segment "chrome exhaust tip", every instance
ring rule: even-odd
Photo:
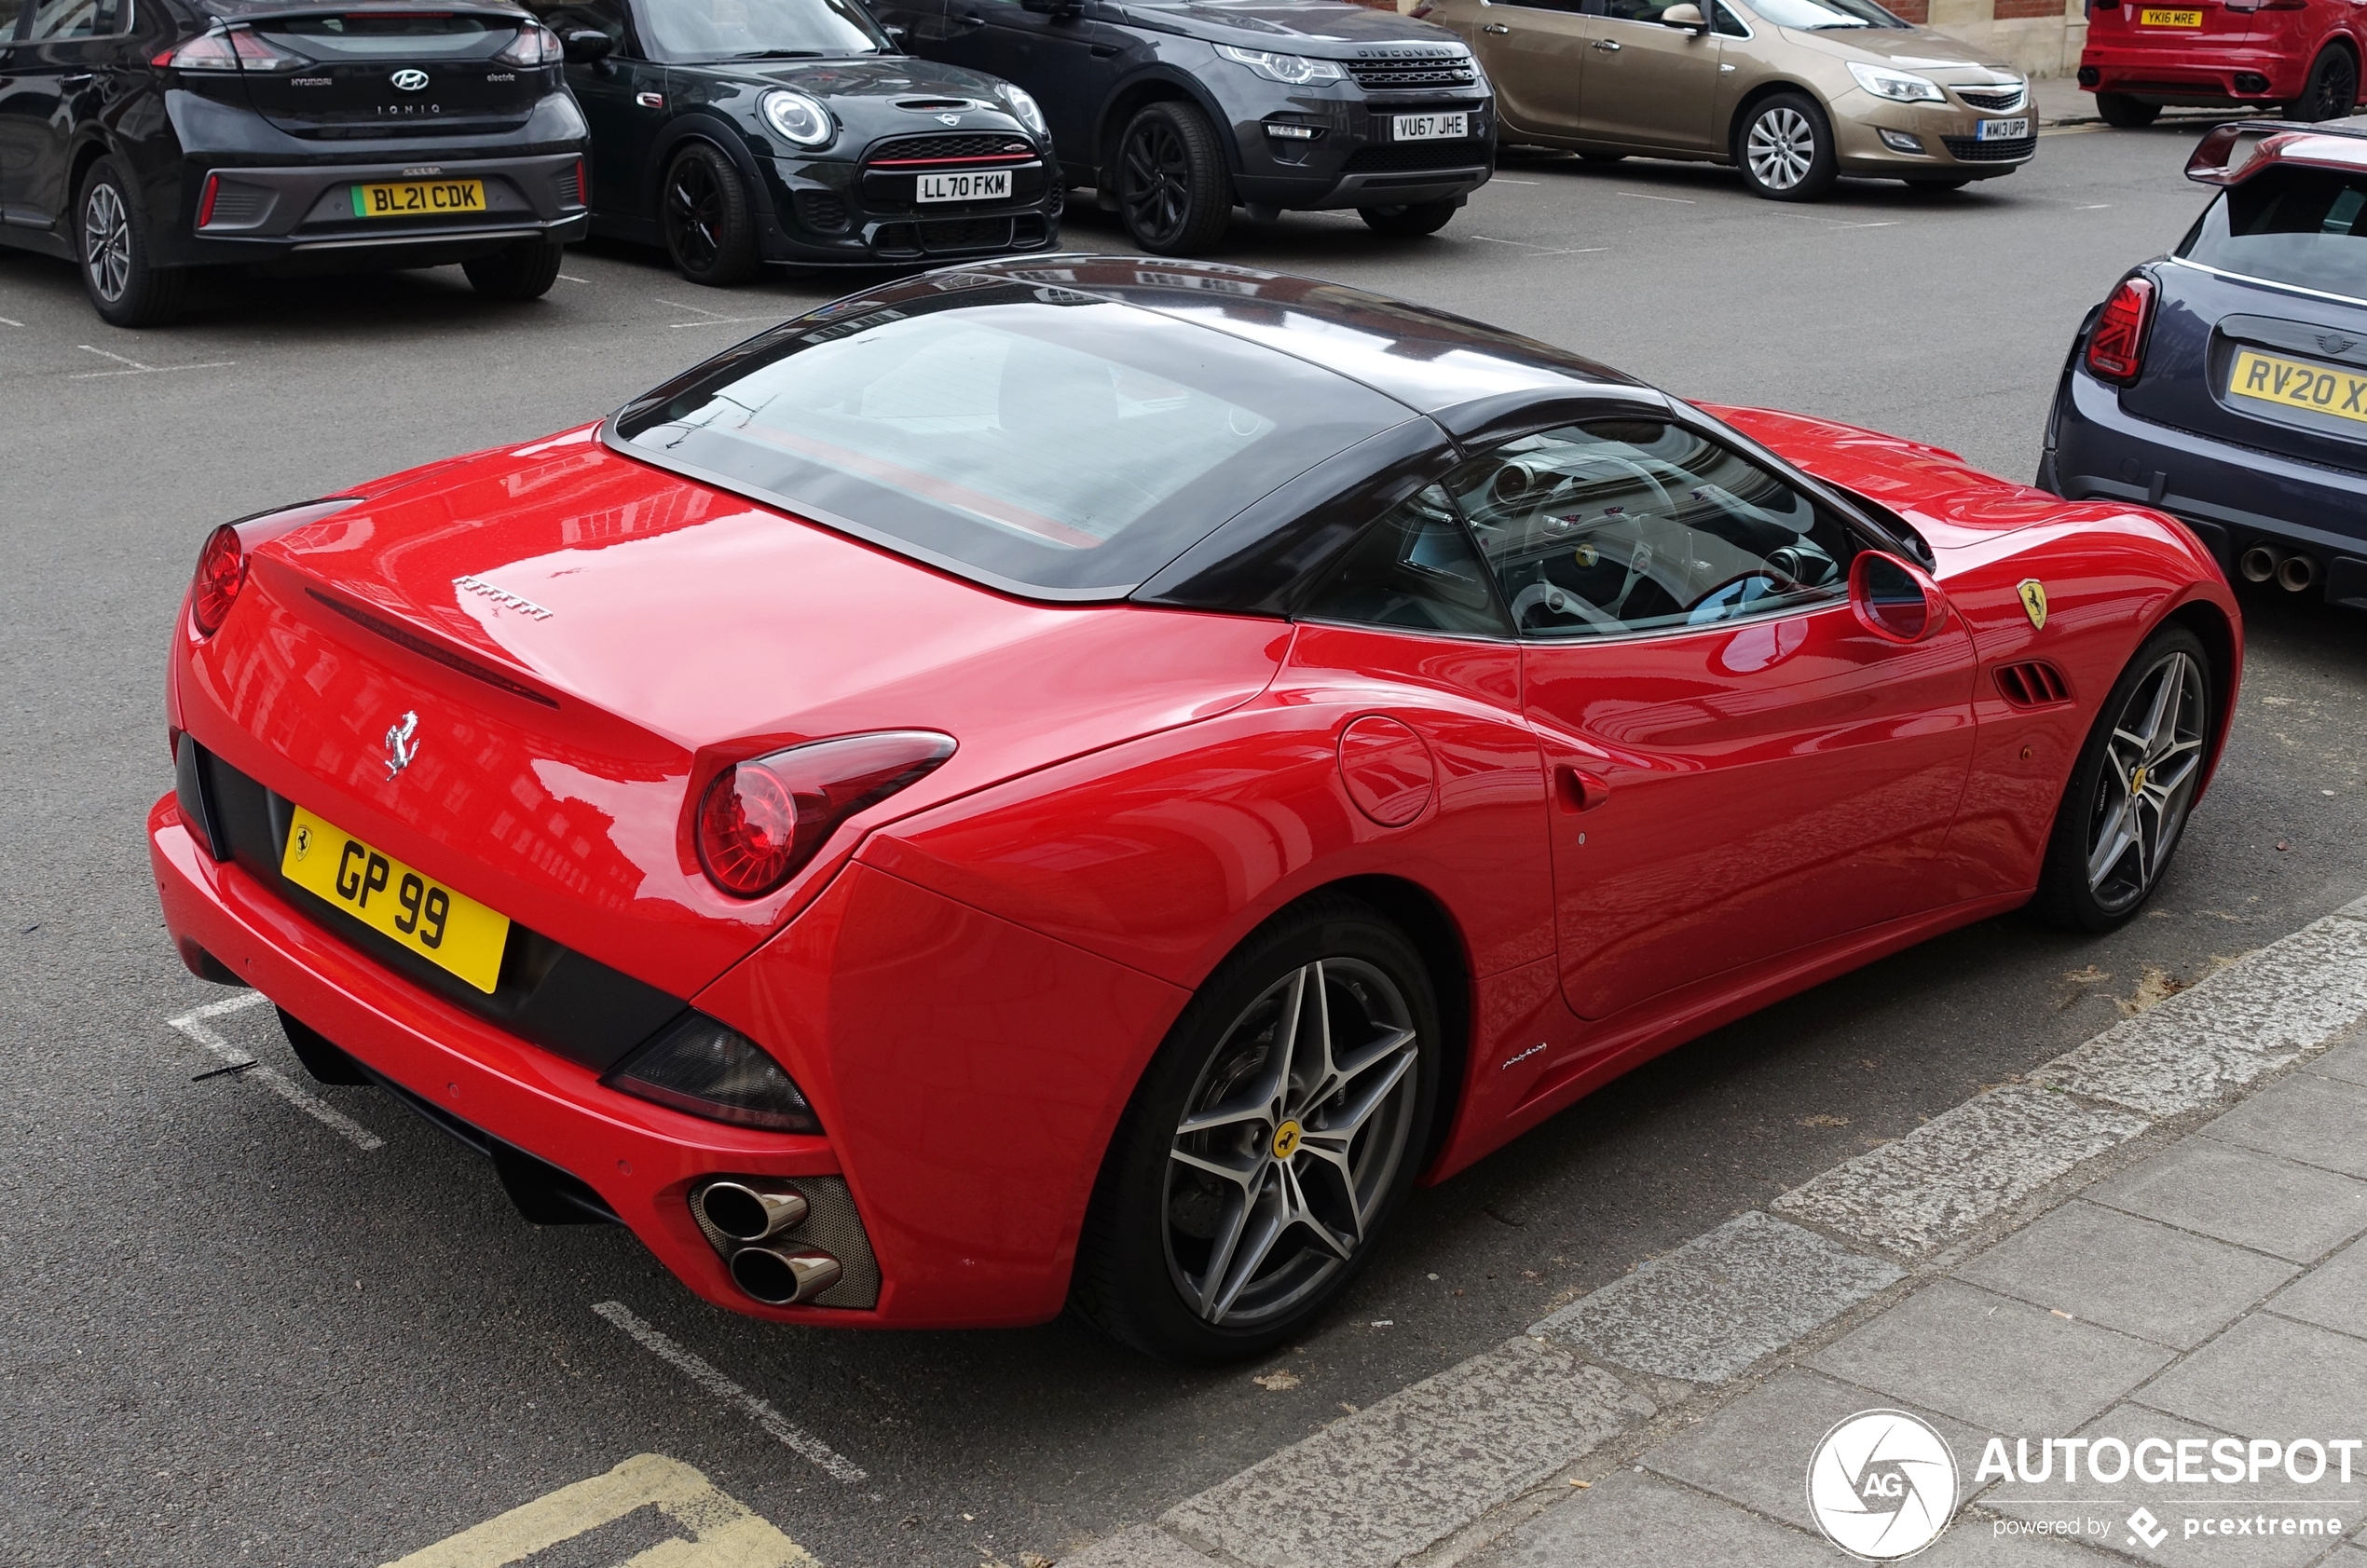
[[[2277,568],[2276,579],[2279,586],[2290,593],[2303,593],[2315,585],[2319,576],[2319,567],[2314,557],[2297,552],[2286,556]]]
[[[787,1305],[807,1301],[835,1286],[844,1275],[841,1262],[830,1254],[811,1248],[788,1248],[751,1246],[733,1252],[729,1262],[730,1275],[742,1290],[755,1300],[772,1305]]]
[[[806,1197],[794,1187],[722,1179],[708,1184],[694,1198],[700,1213],[719,1234],[740,1242],[762,1242],[803,1222],[811,1210]]]
[[[2244,552],[2238,561],[2238,572],[2247,581],[2264,584],[2276,577],[2286,558],[2285,552],[2267,545],[2254,545]]]

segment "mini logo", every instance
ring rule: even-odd
[[[2043,583],[2036,579],[2023,580],[2017,585],[2017,593],[2033,629],[2043,629],[2046,621],[2048,609],[2046,591]]]
[[[306,857],[308,852],[311,835],[308,825],[300,825],[294,830],[293,846],[294,858],[300,860]]]
[[[390,81],[399,91],[413,92],[422,90],[429,85],[430,77],[426,72],[414,68],[405,68],[390,74]]]
[[[2356,346],[2359,341],[2338,332],[2332,332],[2319,335],[2317,340],[2323,350],[2332,354],[2340,354]]]
[[[415,737],[418,723],[417,712],[407,712],[386,732],[385,743],[387,748],[386,777],[390,783],[415,760],[418,748]]]
[[[1865,1561],[1890,1561],[1910,1557],[1935,1542],[1952,1516],[1958,1496],[1958,1468],[1946,1440],[1926,1423],[1903,1411],[1877,1409],[1848,1417],[1829,1430],[1816,1447],[1807,1472],[1807,1501],[1821,1531],[1841,1550]]]
[[[935,116],[940,123],[950,127],[959,125],[961,116],[956,113],[940,113]]]
[[[2132,1534],[2127,1538],[2127,1544],[2134,1546],[2141,1544],[2149,1549],[2158,1548],[2170,1533],[2145,1508],[2141,1507],[2126,1522]]]
[[[1277,1159],[1287,1161],[1294,1155],[1301,1144],[1303,1133],[1300,1124],[1295,1121],[1285,1121],[1277,1128],[1272,1144],[1273,1153]]]

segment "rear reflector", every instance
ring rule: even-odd
[[[802,1091],[758,1043],[704,1013],[689,1012],[602,1079],[610,1088],[698,1116],[732,1125],[788,1133],[819,1134],[820,1125]]]

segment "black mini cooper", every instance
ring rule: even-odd
[[[908,57],[856,0],[526,0],[568,42],[568,80],[593,128],[592,226],[596,233],[663,245],[686,279],[715,286],[745,280],[767,262],[864,264],[929,262],[1053,248],[1062,199],[1043,114],[1029,94],[990,75]]]
[[[76,261],[94,307],[117,326],[149,325],[175,312],[191,269],[206,266],[412,266],[461,263],[478,292],[502,298],[532,298],[552,287],[565,241],[583,233],[584,120],[560,78],[561,41],[517,7],[475,0],[374,0],[366,10],[302,0],[0,0],[0,243]]]

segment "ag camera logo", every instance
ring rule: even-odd
[[[1935,1542],[1951,1518],[1957,1504],[1959,1471],[1951,1450],[1937,1431],[1913,1415],[1895,1410],[1873,1410],[1849,1416],[1828,1430],[1813,1452],[1807,1473],[1807,1495],[1811,1512],[1824,1534],[1845,1553],[1865,1561],[1891,1561],[1911,1557]]]

